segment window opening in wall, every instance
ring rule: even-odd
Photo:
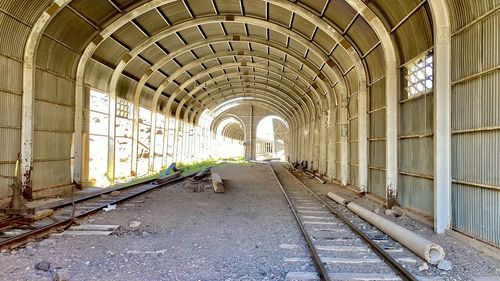
[[[406,90],[408,94],[408,98],[412,98],[432,91],[433,85],[433,52],[425,52],[406,64],[405,66],[407,75],[405,76],[407,83]]]
[[[139,111],[139,123],[138,142],[137,153],[138,151],[137,160],[137,176],[143,176],[148,174],[149,168],[150,153],[151,135],[151,122],[152,112],[148,109],[140,106]]]
[[[109,99],[108,94],[90,89],[89,106],[89,163],[88,167],[89,175],[89,180],[94,186],[105,187],[109,185],[109,182],[107,177],[108,157],[109,122]]]
[[[115,178],[119,179],[131,176],[132,166],[132,152],[133,140],[132,136],[133,126],[133,103],[125,99],[119,97],[117,98],[116,111],[115,136]]]
[[[153,170],[158,171],[162,168],[163,164],[163,153],[165,137],[165,131],[164,133],[165,123],[165,115],[161,113],[157,113],[156,118],[155,140],[154,149],[155,149],[154,154]]]

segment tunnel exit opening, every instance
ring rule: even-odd
[[[288,127],[284,121],[278,116],[267,116],[258,123],[256,131],[256,160],[273,159],[278,159],[285,162],[288,148]]]

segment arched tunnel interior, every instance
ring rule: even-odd
[[[19,175],[25,200],[68,194],[75,185],[107,185],[116,180],[147,176],[163,170],[172,163],[194,163],[209,159],[238,157],[248,160],[274,159],[288,162],[327,181],[377,201],[389,208],[398,207],[428,218],[437,234],[455,230],[496,248],[500,243],[500,103],[499,42],[500,2],[496,0],[290,0],[0,0],[0,186],[0,200],[8,201],[12,195],[12,179]],[[260,123],[269,120],[270,138],[259,137]],[[19,158],[20,166],[16,174],[16,162]]]

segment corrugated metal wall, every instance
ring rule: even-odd
[[[36,72],[36,79],[34,113],[34,123],[35,131],[33,143],[33,152],[34,162],[32,178],[34,190],[39,190],[71,183],[71,156],[72,137],[74,129],[74,94],[75,84],[70,77],[65,77],[54,74],[38,69]],[[56,174],[52,171],[58,171]]]
[[[12,1],[0,0],[0,48],[0,148],[0,191],[0,198],[10,196],[12,192],[9,186],[12,182],[11,178],[14,176],[15,162],[21,147],[20,140],[21,119],[22,107],[22,63],[24,47],[32,25],[51,1],[47,0],[39,1],[19,0],[21,1]]]
[[[400,111],[399,152],[399,205],[407,207],[432,216],[433,214],[433,162],[434,158],[433,153],[433,103],[432,94],[424,94],[414,98],[401,97]]]
[[[500,86],[500,52],[500,18],[499,1],[470,1],[451,1],[450,6],[452,14],[452,112],[452,176],[453,180],[452,191],[453,228],[496,244],[500,244],[500,96],[498,90]]]
[[[386,158],[385,137],[386,130],[385,121],[385,108],[386,104],[385,91],[385,69],[380,67],[384,62],[383,60],[384,56],[382,48],[383,47],[379,46],[366,56],[365,61],[368,66],[369,71],[368,98],[368,134],[368,169],[368,191],[385,199],[385,156]]]

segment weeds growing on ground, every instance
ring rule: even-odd
[[[190,163],[188,164],[180,162],[175,166],[179,169],[182,169],[184,174],[187,174],[200,171],[210,167],[224,163],[233,163],[241,165],[252,165],[243,157],[237,157],[235,158],[231,158],[209,159],[202,161]]]

